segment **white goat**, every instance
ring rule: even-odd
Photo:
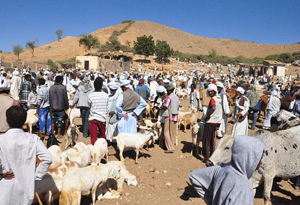
[[[71,146],[73,146],[77,143],[79,134],[79,130],[75,123],[71,123],[68,130],[67,131],[67,140],[65,150],[69,145],[69,137],[71,140]]]
[[[82,151],[82,150],[86,149],[87,145],[82,142],[79,142],[73,147],[78,150],[78,152]]]
[[[193,155],[193,151],[196,146],[196,156],[199,156],[199,147],[200,141],[203,141],[203,135],[204,127],[204,123],[202,122],[198,122],[200,123],[195,123],[192,127],[191,135],[192,137],[192,146],[191,155]]]
[[[115,137],[112,138],[115,139],[116,139],[118,148],[119,148],[120,154],[120,159],[123,163],[124,162],[123,153],[124,148],[127,147],[135,148],[136,150],[136,158],[135,162],[138,163],[138,158],[140,149],[144,146],[146,142],[147,142],[151,139],[153,140],[156,134],[154,133],[156,132],[150,132],[146,133],[120,133]]]
[[[26,122],[23,124],[27,126],[27,131],[28,129],[29,133],[32,133],[32,126],[35,126],[36,125],[38,121],[38,117],[37,114],[28,113],[27,115]]]
[[[68,149],[62,152],[61,157],[61,163],[65,163],[66,162],[74,155],[78,153],[78,149],[74,148],[69,148],[71,149]]]
[[[52,146],[48,148],[48,151],[51,153],[52,157],[52,162],[51,166],[54,166],[60,163],[61,163],[61,157],[62,151],[60,147],[56,145],[52,145]]]
[[[66,175],[67,171],[74,169],[79,168],[81,167],[79,163],[71,161],[66,161],[68,162],[58,164],[58,165],[50,167],[48,171],[50,173],[53,175],[63,177]]]
[[[106,182],[109,177],[112,177],[116,179],[120,178],[120,167],[116,167],[106,164],[102,166],[95,166],[95,165],[83,168],[80,168],[69,171],[66,175],[63,181],[63,187],[61,193],[59,204],[67,205],[72,204],[72,205],[76,204],[80,205],[81,195],[87,195],[92,194],[92,199],[93,205],[95,205],[96,194],[96,190],[98,186]]]
[[[92,149],[92,155],[93,159],[91,164],[94,165],[99,165],[99,162],[100,164],[102,158],[106,155],[106,162],[108,162],[108,146],[107,141],[103,138],[99,138],[95,143]]]
[[[72,124],[74,119],[77,118],[81,117],[80,109],[76,108],[71,109],[70,107],[68,111],[67,112],[67,113],[69,117],[71,125]]]
[[[70,161],[73,161],[79,163],[81,167],[87,167],[85,166],[89,165],[91,158],[91,153],[90,149],[87,148],[83,150],[74,155],[70,158]]]

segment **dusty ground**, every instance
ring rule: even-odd
[[[203,200],[197,196],[193,189],[189,184],[188,175],[191,171],[205,167],[204,163],[190,154],[191,148],[191,132],[189,128],[185,133],[181,130],[178,132],[179,136],[179,143],[174,154],[165,154],[161,148],[157,145],[149,151],[142,150],[139,159],[140,164],[135,164],[135,151],[124,151],[125,164],[129,171],[137,177],[138,183],[137,187],[128,186],[124,183],[124,193],[119,199],[98,201],[97,204],[155,204],[205,204]],[[293,184],[292,180],[284,181],[280,179],[275,179],[272,191],[272,203],[276,205],[287,204],[300,204],[300,192],[296,192],[293,188]],[[259,205],[263,204],[262,192],[264,187],[260,186],[255,197],[255,205]],[[109,160],[119,160],[116,150],[113,148],[109,150]],[[89,197],[82,197],[82,204],[91,204],[91,198]],[[188,101],[184,99],[181,103],[187,111]],[[90,138],[85,139],[80,136],[79,140],[90,144]],[[229,126],[227,134],[230,134],[232,126],[232,121],[229,119]],[[258,122],[256,130],[260,129],[262,126],[262,122]],[[62,141],[61,148],[64,149],[65,143],[65,137]],[[249,135],[252,135],[256,131],[249,130]],[[76,119],[76,123],[80,124],[80,119]]]

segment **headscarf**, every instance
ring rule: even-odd
[[[217,86],[214,84],[209,84],[207,89],[208,93],[210,91],[216,91],[214,92],[218,93]]]
[[[248,98],[250,102],[250,108],[252,108],[257,104],[260,99],[259,93],[256,91],[256,87],[257,86],[253,85],[252,84],[251,89],[249,92],[249,96]]]
[[[144,83],[144,79],[140,79],[138,85],[139,86],[143,85]]]
[[[91,90],[92,89],[93,89],[90,83],[90,79],[88,77],[84,77],[86,78],[83,78],[80,84],[81,85],[84,92],[87,92]]]
[[[242,87],[238,87],[236,91],[242,94],[243,95],[245,91]]]
[[[108,87],[113,90],[117,90],[119,88],[120,84],[114,81],[108,83]]]

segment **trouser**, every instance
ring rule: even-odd
[[[96,120],[91,120],[90,119],[89,124],[91,139],[91,144],[94,145],[95,141],[96,143],[98,132],[98,130],[99,128],[100,138],[104,138],[106,140],[105,130],[106,128],[106,124],[107,123]]]
[[[217,124],[205,123],[204,127],[203,140],[203,153],[205,160],[208,160],[213,153],[215,149],[215,132],[218,126]]]
[[[89,134],[89,123],[88,118],[90,113],[90,109],[88,108],[80,108],[81,118],[82,118],[83,130],[83,137],[87,138]]]
[[[51,119],[50,110],[48,109],[43,109],[41,108],[40,107],[38,116],[39,120],[39,130],[46,134],[47,135],[51,134]],[[46,126],[46,131],[45,129]]]
[[[258,110],[254,110],[250,108],[249,109],[249,115],[252,111],[253,113],[253,121],[251,126],[251,130],[254,130],[257,122]]]
[[[25,103],[21,103],[21,105],[27,112],[28,109],[27,102]]]
[[[177,122],[173,121],[172,120],[170,125],[170,119],[165,119],[164,128],[163,130],[165,143],[167,150],[175,150],[175,147],[174,147],[176,140],[176,130]]]
[[[208,107],[209,106],[202,106],[203,111],[202,120],[204,120],[205,119]]]

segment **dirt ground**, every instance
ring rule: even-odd
[[[206,204],[196,193],[190,185],[188,177],[189,173],[194,170],[204,168],[205,164],[200,160],[190,154],[191,148],[191,130],[187,129],[185,133],[180,129],[178,133],[179,139],[179,143],[174,154],[165,154],[163,150],[157,145],[149,151],[142,150],[139,159],[139,164],[135,164],[135,151],[130,150],[124,151],[125,163],[128,170],[137,177],[138,184],[136,187],[123,185],[124,192],[119,199],[106,199],[101,201],[97,201],[97,204],[120,204],[124,205],[143,204],[182,204],[186,205],[193,204]],[[291,204],[300,204],[300,192],[294,191],[292,180],[285,181],[275,178],[272,192],[272,204],[276,205]],[[264,203],[262,194],[263,192],[262,184],[257,190],[255,198],[255,205],[260,205]],[[109,150],[109,161],[119,160],[115,146]],[[259,121],[255,130],[249,129],[249,135],[253,135],[256,130],[261,129],[263,121]],[[81,204],[91,204],[91,197],[83,197]],[[181,103],[184,109],[181,111],[187,111],[188,107],[188,101],[184,99]],[[78,140],[88,144],[90,143],[90,138],[84,139],[81,134]],[[233,122],[230,118],[228,126],[227,134],[230,134]],[[66,138],[62,138],[61,148],[64,150]],[[81,119],[75,119],[76,124],[81,124]],[[250,123],[253,121],[250,118]],[[201,113],[199,117],[203,114]]]

